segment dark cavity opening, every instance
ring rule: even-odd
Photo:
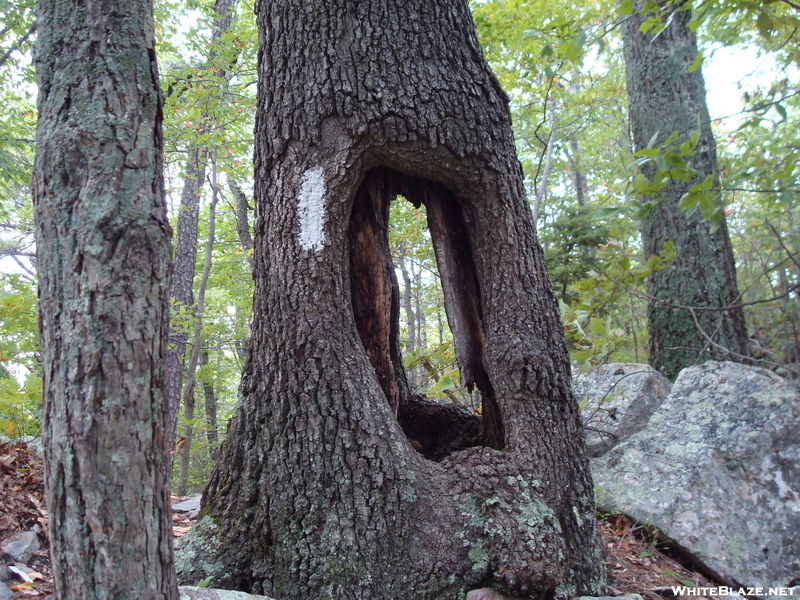
[[[481,296],[466,224],[461,205],[455,195],[443,184],[405,175],[381,166],[367,172],[356,194],[349,224],[351,298],[357,330],[391,409],[405,434],[427,459],[440,460],[452,452],[479,445],[502,449],[505,443],[502,420],[492,387],[483,365],[483,334]],[[400,302],[399,287],[389,248],[389,206],[399,196],[404,197],[416,207],[424,206],[441,282],[447,319],[452,335],[463,384],[469,391],[477,387],[482,397],[482,411],[480,415],[461,405],[429,399],[413,391],[403,364],[400,346]]]

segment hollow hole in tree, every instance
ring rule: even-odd
[[[444,293],[427,222],[427,212],[424,205],[415,206],[403,196],[397,196],[390,204],[389,229],[389,247],[399,290],[400,350],[411,392],[428,398],[463,406],[477,414],[482,413],[482,398],[480,390],[474,385],[471,391],[461,384],[453,335],[445,314]]]
[[[356,194],[349,224],[351,298],[357,330],[391,410],[413,446],[428,459],[439,460],[457,450],[480,445],[503,449],[504,432],[494,392],[483,366],[483,335],[481,295],[461,203],[446,186],[384,168],[368,170]],[[437,314],[443,302],[445,314]],[[402,347],[406,349],[404,366]]]

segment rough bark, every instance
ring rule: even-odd
[[[687,69],[698,53],[696,37],[687,26],[692,12],[673,6],[670,15],[664,17],[669,25],[657,35],[640,32],[639,28],[646,16],[639,12],[625,21],[624,44],[631,131],[636,151],[646,148],[653,136],[657,145],[676,130],[682,140],[688,139],[700,120],[701,135],[691,165],[699,172],[695,179],[666,189],[660,194],[658,203],[642,222],[642,237],[645,256],[662,253],[666,241],[672,240],[677,254],[674,264],[650,276],[646,285],[652,299],[647,303],[650,340],[650,364],[673,380],[681,369],[709,359],[740,360],[747,354],[747,336],[742,308],[719,311],[697,310],[695,314],[672,305],[723,308],[737,303],[738,295],[733,254],[724,218],[715,233],[698,211],[689,215],[677,207],[678,202],[690,186],[713,174],[717,189],[719,184],[715,145],[706,100],[704,80],[700,68],[690,73]]]
[[[576,404],[569,389],[570,366],[558,310],[536,238],[513,141],[506,98],[483,59],[465,0],[377,0],[369,2],[282,0],[257,5],[261,42],[256,140],[255,313],[251,351],[244,371],[240,401],[203,502],[204,529],[209,534],[226,584],[286,599],[456,599],[470,589],[492,586],[519,595],[566,596],[604,591],[604,567],[597,535],[592,486]],[[448,428],[449,439],[470,439],[471,421],[430,404],[415,407],[399,357],[398,288],[388,251],[387,206],[398,194],[425,206],[444,289],[447,312],[465,384],[478,386],[484,397],[483,417],[467,448],[447,454],[438,462],[424,459],[406,440],[436,418]]]
[[[119,599],[178,600],[173,564],[168,478],[169,452],[164,426],[167,332],[171,230],[166,215],[162,176],[161,104],[154,47],[152,4],[147,0],[69,2],[61,0],[40,0],[37,5],[38,38],[36,56],[39,114],[33,182],[40,292],[40,322],[43,358],[45,477],[54,583],[57,598],[82,600]]]

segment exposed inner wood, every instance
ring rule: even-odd
[[[458,199],[445,185],[405,175],[383,167],[368,171],[357,192],[350,219],[349,230],[351,289],[353,311],[359,335],[389,404],[407,436],[421,443],[425,457],[438,460],[450,453],[470,446],[483,445],[502,450],[504,443],[503,425],[492,387],[482,363],[483,339],[481,296],[466,224]],[[428,225],[443,288],[447,318],[452,333],[463,384],[470,390],[477,386],[483,397],[482,418],[463,408],[434,402],[413,394],[408,384],[400,353],[399,332],[399,288],[388,246],[389,204],[400,194],[417,206],[424,205],[427,211]]]

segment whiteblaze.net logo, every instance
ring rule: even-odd
[[[672,593],[676,596],[739,596],[743,597],[776,596],[795,597],[800,598],[800,588],[796,587],[789,588],[785,587],[772,588],[750,587],[729,587],[725,586],[713,587],[697,587],[671,586]]]

